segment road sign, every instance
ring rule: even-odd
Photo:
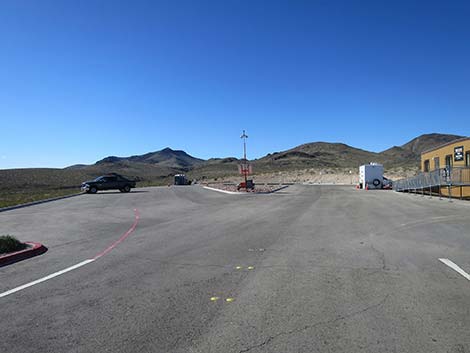
[[[454,161],[462,161],[464,160],[463,151],[464,153],[464,148],[463,146],[459,146],[454,148]]]
[[[252,166],[250,164],[246,163],[241,163],[243,164],[239,164],[238,167],[239,173],[243,175],[247,175],[252,174]]]

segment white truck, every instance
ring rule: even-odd
[[[369,189],[376,189],[389,188],[392,182],[383,176],[384,169],[382,164],[375,163],[371,163],[367,165],[363,165],[359,167],[359,173],[360,187],[364,189],[368,188]]]

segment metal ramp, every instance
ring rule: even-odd
[[[393,182],[393,189],[398,192],[421,193],[424,197],[424,194],[432,195],[447,196],[450,198],[455,197],[470,199],[470,167],[447,167],[428,172],[424,172],[414,177],[399,180]]]

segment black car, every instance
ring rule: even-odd
[[[99,177],[91,181],[86,181],[82,183],[81,187],[82,191],[89,193],[95,193],[99,190],[112,190],[114,189],[119,190],[122,192],[130,192],[131,188],[136,188],[136,182],[129,180],[124,177],[120,175],[115,173],[111,173]]]

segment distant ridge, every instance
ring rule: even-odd
[[[171,184],[174,174],[186,173],[190,179],[208,180],[239,177],[238,170],[239,159],[234,157],[203,159],[196,158],[183,151],[166,148],[159,151],[127,157],[108,156],[91,165],[77,164],[63,169],[55,168],[29,168],[0,170],[0,203],[8,205],[56,196],[75,193],[82,182],[110,172],[116,172],[139,181],[139,186],[160,185]],[[321,175],[323,170],[326,174],[348,174],[349,169],[355,174],[359,165],[371,162],[383,163],[387,172],[393,172],[395,176],[412,175],[418,171],[421,152],[464,137],[463,136],[433,133],[419,136],[400,146],[395,146],[379,153],[362,150],[342,143],[316,142],[303,144],[285,151],[276,152],[252,161],[255,181],[258,173],[274,180],[281,180],[286,177],[295,179],[300,175]]]
[[[459,135],[441,134],[434,133],[430,134],[424,134],[417,137],[408,142],[401,146],[395,146],[389,149],[382,152],[383,153],[388,153],[395,149],[406,151],[418,156],[424,151],[438,146],[465,137]]]
[[[9,188],[12,184],[25,185],[33,184],[39,187],[50,185],[55,177],[53,184],[62,187],[72,187],[79,185],[81,181],[111,172],[116,172],[132,178],[150,183],[162,184],[168,182],[175,173],[186,173],[193,179],[214,178],[237,175],[239,159],[234,157],[220,158],[213,158],[206,160],[194,157],[181,150],[174,150],[168,147],[158,151],[126,157],[109,156],[89,165],[77,164],[63,169],[39,168],[10,169],[0,170],[0,187]],[[341,143],[317,142],[303,144],[285,151],[275,152],[251,161],[255,173],[274,173],[297,170],[346,168],[354,171],[361,164],[373,162],[383,163],[386,169],[401,168],[412,171],[418,171],[421,152],[464,137],[456,135],[432,133],[419,136],[400,146],[395,146],[379,153],[363,150]]]
[[[173,150],[167,147],[159,151],[147,153],[142,155],[136,155],[128,157],[123,157],[109,156],[95,163],[98,165],[102,164],[125,163],[129,163],[134,162],[152,164],[159,164],[174,168],[188,168],[204,162],[204,160],[193,157],[181,150]]]
[[[463,136],[447,134],[430,133],[432,134],[424,134],[415,138],[401,146],[395,146],[380,153],[386,160],[395,165],[419,164],[421,153],[426,150],[437,147],[443,144],[462,138]]]
[[[374,161],[381,163],[388,169],[398,167],[418,169],[421,151],[464,137],[457,135],[432,133],[421,135],[400,146],[394,146],[380,153],[372,152],[350,146],[343,143],[318,142],[306,143],[287,150],[268,154],[261,158],[251,161],[256,173],[296,170],[314,168],[355,168],[360,165]],[[164,178],[179,172],[188,172],[197,177],[216,177],[236,174],[239,161],[236,157],[202,159],[196,158],[181,150],[174,150],[168,147],[159,151],[126,157],[109,156],[98,161],[93,165],[76,165],[66,168],[93,174],[98,174],[113,171],[145,179]]]
[[[270,166],[271,169],[278,167],[282,169],[293,169],[317,167],[350,167],[372,161],[376,161],[378,157],[376,153],[363,150],[349,146],[343,143],[314,142],[300,145],[286,151],[269,154],[262,158],[256,161],[256,164]]]
[[[421,151],[461,138],[463,136],[433,133],[419,136],[401,146],[396,146],[379,153],[362,150],[342,143],[315,142],[300,145],[286,151],[269,154],[253,163],[271,170],[280,169],[297,169],[318,167],[352,168],[372,161],[383,163],[387,168],[400,167],[418,167]]]

